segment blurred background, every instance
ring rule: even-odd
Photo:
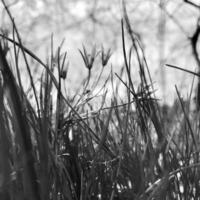
[[[85,67],[79,51],[83,44],[89,52],[95,44],[100,51],[102,44],[105,49],[111,49],[112,55],[110,60],[103,73],[103,78],[107,78],[112,66],[114,72],[119,73],[123,65],[123,57],[121,33],[122,4],[121,0],[33,0],[29,1],[25,0],[7,0],[6,2],[13,16],[16,23],[24,45],[45,62],[50,54],[51,44],[51,38],[53,35],[54,47],[54,51],[64,41],[62,47],[62,51],[67,51],[67,60],[69,63],[69,68],[68,77],[65,81],[68,88],[72,91],[80,87],[83,79],[87,77],[87,70]],[[163,102],[171,104],[176,96],[175,89],[176,84],[180,90],[183,96],[187,97],[191,88],[193,76],[187,73],[171,68],[166,67],[165,64],[170,64],[194,71],[200,69],[198,37],[200,30],[199,26],[200,12],[200,5],[199,1],[175,0],[125,0],[127,11],[133,30],[139,37],[143,46],[147,61],[156,90],[156,94]],[[7,31],[10,37],[12,37],[12,26],[8,17],[1,4],[0,27]],[[133,62],[132,67],[133,76],[136,84],[138,79],[138,68],[137,64]],[[95,78],[94,74],[101,70],[97,58],[91,78]],[[32,65],[36,73],[40,71],[38,65]],[[127,38],[127,49],[129,44]]]

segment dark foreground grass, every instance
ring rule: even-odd
[[[95,46],[89,56],[85,47],[80,52],[88,71],[88,76],[84,83],[83,88],[74,96],[68,96],[63,91],[63,84],[67,76],[66,54],[62,54],[60,47],[54,54],[53,47],[49,61],[45,64],[32,52],[23,46],[15,24],[10,13],[3,1],[2,1],[12,22],[13,28],[12,39],[1,33],[0,58],[1,79],[0,84],[0,199],[23,200],[85,200],[96,199],[123,200],[134,199],[138,200],[155,199],[200,199],[199,124],[199,113],[190,111],[191,94],[188,99],[183,100],[177,87],[177,99],[172,106],[160,106],[155,96],[152,81],[140,42],[131,28],[128,17],[124,7],[124,18],[122,22],[122,51],[124,58],[124,66],[121,75],[111,73],[98,93],[94,93],[99,82],[103,70],[106,66],[111,55],[110,49],[106,52],[102,47],[101,53],[97,53]],[[34,99],[30,100],[24,91],[19,66],[19,56],[23,58],[29,78],[32,92]],[[30,57],[43,68],[38,89],[37,89],[29,61]],[[102,71],[93,84],[90,79],[92,75],[91,70],[98,55],[102,61]],[[132,72],[132,57],[137,60],[140,77],[140,88],[135,88]],[[109,81],[113,85],[110,103],[106,100],[106,86]],[[8,47],[8,42],[14,56],[15,65],[11,67],[8,63],[9,58]],[[125,88],[126,93],[124,100],[119,98],[119,84]],[[92,103],[100,94],[99,109]],[[127,50],[125,38],[131,42],[131,48]],[[59,76],[54,76],[56,70]],[[119,83],[115,86],[115,82]]]

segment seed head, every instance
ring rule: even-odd
[[[110,47],[107,51],[106,53],[103,46],[102,45],[101,52],[101,57],[102,65],[103,67],[107,65],[109,58],[110,60],[111,55],[112,55]]]
[[[79,51],[81,55],[85,65],[88,70],[92,70],[91,69],[93,66],[95,59],[98,54],[96,50],[96,46],[94,45],[90,54],[89,54],[85,48],[84,44],[83,47],[83,51],[79,50]]]

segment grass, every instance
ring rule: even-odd
[[[183,100],[177,87],[177,99],[171,107],[166,105],[161,106],[155,95],[155,90],[142,47],[131,26],[124,5],[124,16],[121,26],[124,62],[124,66],[121,74],[115,74],[111,71],[108,78],[96,94],[95,92],[104,69],[108,64],[111,54],[111,50],[106,51],[103,47],[99,53],[94,46],[90,56],[84,46],[80,53],[89,75],[84,82],[82,88],[73,96],[69,96],[64,93],[64,82],[67,78],[67,71],[66,54],[61,53],[61,46],[54,54],[52,41],[51,55],[47,63],[42,62],[35,54],[23,46],[18,32],[11,14],[3,1],[2,1],[13,24],[13,33],[11,38],[1,32],[0,59],[1,78],[0,85],[0,199],[22,200],[21,199],[40,200],[79,200],[102,199],[116,200],[133,199],[139,200],[154,199],[200,199],[199,142],[199,113],[190,111],[191,95],[185,100]],[[23,58],[29,78],[34,99],[29,99],[23,87],[19,65],[19,56]],[[37,90],[29,58],[34,59],[43,69],[40,79],[40,86]],[[101,58],[102,69],[95,82],[91,83],[92,69],[97,55]],[[132,72],[132,58],[137,59],[140,78],[140,88],[135,88]],[[107,101],[107,86],[109,82],[112,87],[112,98]],[[124,100],[119,97],[119,84],[126,92]],[[9,53],[13,53],[15,64],[11,67],[8,61],[10,58]],[[132,45],[130,49],[125,46],[128,38]],[[98,99],[100,107],[96,109],[94,102]],[[191,94],[194,90],[191,86]],[[13,49],[8,50],[8,46]]]

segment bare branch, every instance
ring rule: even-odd
[[[191,38],[190,38],[193,54],[199,68],[200,71],[200,60],[198,52],[197,45],[200,33],[200,26],[199,21],[200,23],[200,16],[197,22],[196,29]]]
[[[184,2],[189,4],[198,9],[200,9],[200,5],[198,5],[193,2],[189,0],[183,0]]]

